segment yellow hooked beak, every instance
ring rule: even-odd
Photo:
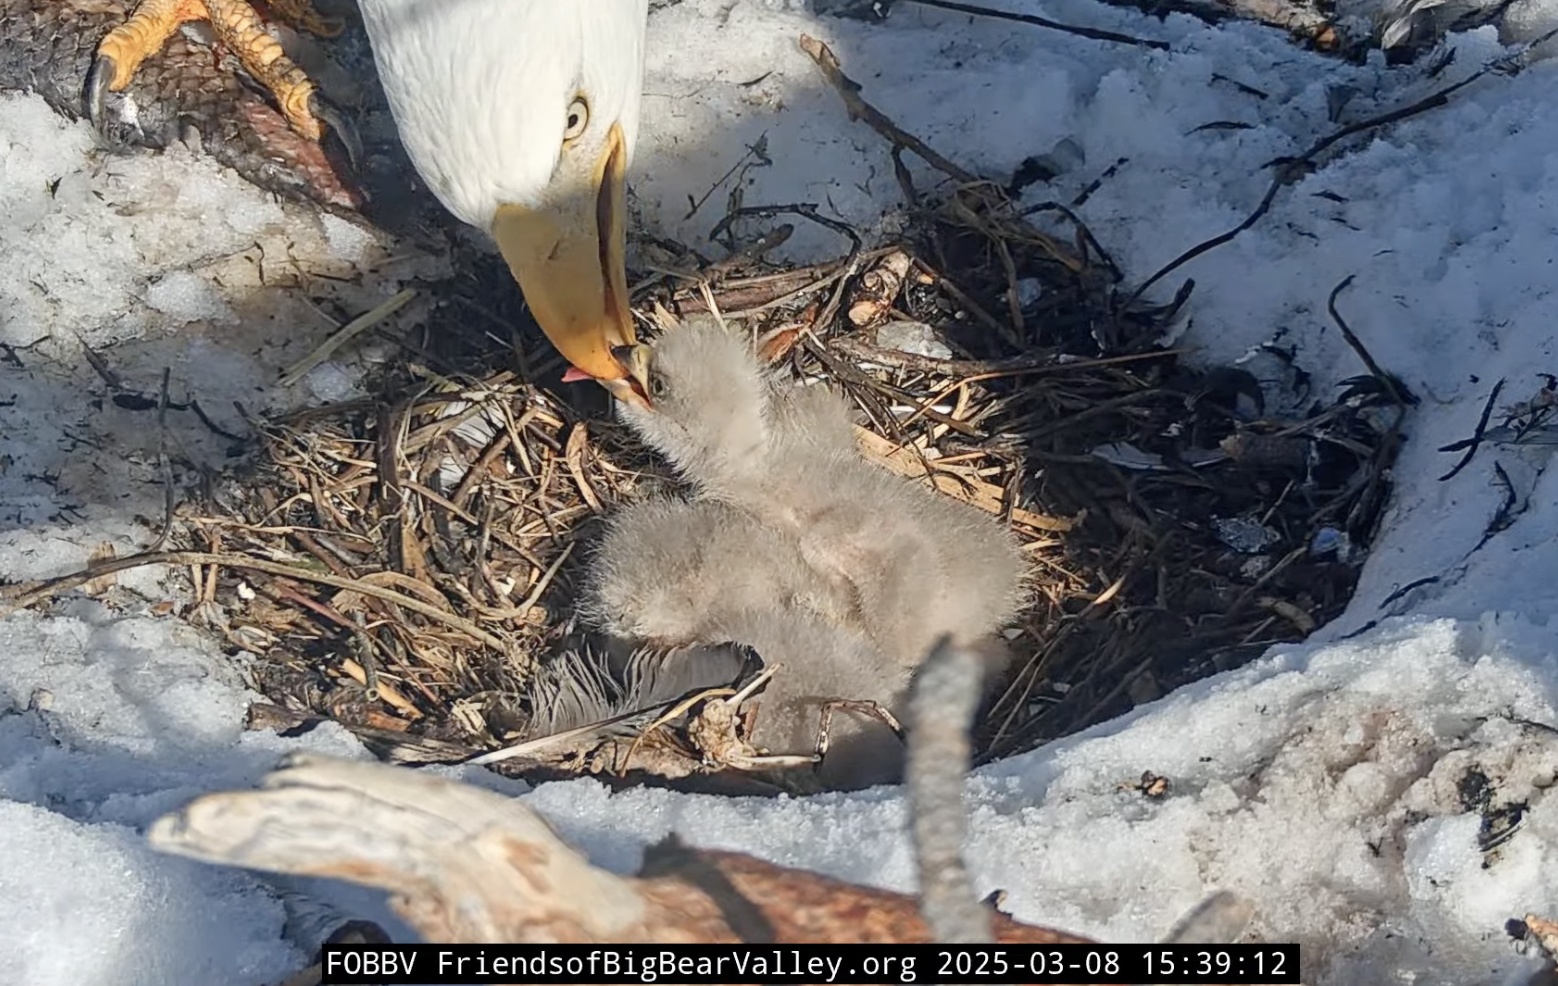
[[[561,199],[536,208],[504,203],[497,210],[491,231],[538,322],[556,349],[575,367],[604,384],[618,399],[646,403],[614,351],[638,344],[628,302],[625,265],[625,184],[626,144],[620,125],[613,124],[595,161],[578,163],[579,172],[589,165],[589,173],[567,174],[569,163],[565,159],[558,176],[565,193]]]

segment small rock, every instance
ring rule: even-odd
[[[1281,535],[1274,530],[1252,519],[1240,517],[1231,518],[1213,518],[1212,523],[1213,533],[1220,541],[1233,550],[1243,554],[1260,554],[1277,544],[1281,539]]]
[[[876,343],[878,347],[936,359],[951,359],[953,354],[950,349],[938,338],[934,329],[925,323],[904,321],[896,321],[885,324],[876,330]]]
[[[1311,541],[1309,552],[1312,557],[1322,557],[1333,554],[1340,563],[1347,564],[1353,555],[1353,546],[1347,533],[1336,528],[1324,527],[1317,531]]]

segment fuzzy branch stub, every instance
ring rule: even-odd
[[[917,673],[909,708],[909,738],[906,774],[911,820],[911,833],[919,865],[921,911],[938,943],[973,944],[991,941],[991,914],[977,899],[962,855],[967,821],[962,798],[972,754],[970,731],[982,690],[985,664],[975,652],[954,645],[943,637]]]

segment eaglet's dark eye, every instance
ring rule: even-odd
[[[663,375],[657,374],[651,374],[648,381],[650,389],[650,396],[657,399],[662,398],[669,392],[669,386]]]

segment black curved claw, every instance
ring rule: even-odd
[[[99,54],[94,56],[91,67],[85,80],[84,97],[87,118],[100,135],[107,137],[105,109],[106,97],[117,67],[112,57]]]
[[[360,175],[363,161],[363,147],[358,132],[342,109],[316,91],[309,96],[309,109],[327,128],[323,139],[329,139],[332,134],[346,156],[347,164],[354,174]]]

